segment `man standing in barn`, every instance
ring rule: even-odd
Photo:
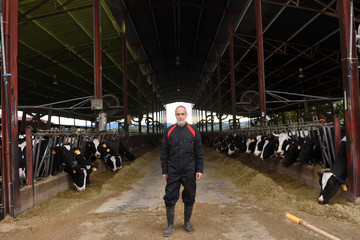
[[[185,230],[190,233],[194,231],[190,221],[195,200],[196,188],[196,180],[200,179],[203,173],[203,167],[204,157],[200,133],[199,133],[198,129],[186,122],[187,114],[186,108],[183,106],[178,106],[175,110],[175,114],[177,123],[168,128],[164,134],[161,153],[161,164],[163,177],[166,182],[165,194],[164,199],[166,207],[166,211],[168,227],[164,233],[166,237],[171,236],[174,226],[175,205],[179,197],[180,185],[182,184],[184,188],[182,192],[182,199],[184,203],[184,220]]]

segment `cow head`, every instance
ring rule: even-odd
[[[92,163],[95,159],[99,159],[101,155],[99,151],[97,149],[98,144],[99,144],[97,139],[96,139],[92,142],[86,142],[85,148],[85,152],[84,154],[86,159],[92,161]],[[97,141],[97,144],[94,143]]]
[[[110,154],[107,158],[106,163],[110,168],[113,172],[117,172],[118,170],[122,168],[122,161],[120,156],[110,156]]]
[[[317,202],[320,204],[327,204],[331,198],[333,198],[341,187],[344,191],[347,191],[347,186],[345,182],[345,181],[338,177],[336,175],[329,171],[325,171],[323,172],[318,174],[320,178],[319,179],[319,183],[321,187],[321,192]]]
[[[293,140],[288,144],[286,146],[284,155],[284,159],[282,163],[283,167],[288,167],[295,163],[300,151],[300,147],[301,148],[298,142],[294,140]]]
[[[96,152],[95,151],[95,156],[96,158],[100,158],[101,156],[100,151],[99,153],[98,148],[99,144],[100,144],[98,139],[94,139],[93,142],[95,146]]]
[[[87,169],[85,168],[76,167],[72,167],[70,171],[68,171],[68,172],[71,177],[73,183],[77,190],[77,191],[81,192],[85,190],[86,186],[87,173]]]
[[[282,133],[278,134],[274,134],[274,136],[278,138],[279,145],[278,146],[277,153],[281,156],[283,156],[285,152],[286,144],[287,146],[289,139],[290,141],[290,136],[286,133]]]
[[[246,144],[247,147],[245,152],[246,154],[250,154],[250,153],[254,152],[256,144],[256,142],[255,138],[248,138]]]
[[[271,135],[271,136],[266,139],[263,148],[263,150],[260,156],[260,159],[267,159],[275,155],[276,151],[276,150],[278,147],[278,140],[275,136]]]
[[[234,143],[230,143],[228,146],[228,154],[229,156],[233,155],[236,151],[236,147]]]
[[[304,137],[301,144],[301,148],[298,159],[299,157],[300,162],[304,163],[313,164],[316,162],[320,161],[319,158],[321,158],[321,152],[318,139],[313,139],[308,136]]]
[[[256,144],[254,152],[254,156],[259,156],[261,153],[263,149],[263,147],[267,138],[267,136],[258,135],[257,137],[256,135]]]

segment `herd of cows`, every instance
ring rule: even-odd
[[[298,134],[291,134],[284,132],[277,134],[273,133],[261,134],[250,137],[239,134],[230,134],[214,138],[210,141],[212,146],[216,147],[216,151],[226,153],[230,156],[235,156],[239,154],[252,155],[264,160],[274,157],[282,159],[282,167],[289,167],[296,162],[303,164],[318,165],[323,166],[324,171],[318,174],[321,191],[318,201],[321,204],[327,204],[330,199],[334,197],[340,188],[346,191],[347,166],[346,145],[346,136],[341,140],[339,150],[333,163],[328,166],[324,166],[322,147],[317,137],[305,132]],[[100,141],[96,138],[91,141],[84,141],[80,148],[70,144],[55,144],[47,139],[42,137],[41,141],[33,142],[32,150],[33,152],[33,175],[37,176],[46,173],[45,176],[53,176],[63,171],[69,174],[77,191],[84,191],[86,186],[90,184],[90,176],[93,171],[96,171],[97,164],[102,160],[106,167],[115,173],[122,168],[122,162],[124,158],[132,162],[136,157],[119,142],[118,149],[114,149],[105,141]],[[19,146],[19,177],[21,186],[26,185],[26,145],[24,140]]]
[[[86,186],[90,184],[90,176],[92,172],[97,170],[98,161],[102,161],[106,166],[109,169],[115,173],[122,168],[122,159],[125,158],[130,161],[134,160],[135,156],[124,147],[120,141],[119,145],[119,149],[115,150],[105,142],[95,139],[91,141],[87,141],[82,148],[76,147],[72,147],[71,144],[59,144],[52,146],[48,139],[43,139],[35,144],[33,139],[33,151],[35,151],[33,162],[33,173],[41,173],[46,172],[47,176],[53,176],[63,171],[69,174],[74,185],[78,191],[85,191]],[[19,173],[20,185],[26,185],[27,164],[26,163],[26,142],[22,142],[18,147],[19,153]]]
[[[257,135],[253,137],[248,137],[244,135],[232,134],[221,137],[215,137],[212,143],[218,152],[226,153],[230,156],[234,156],[238,153],[242,153],[248,155],[252,154],[260,159],[265,160],[272,157],[276,157],[282,160],[282,167],[289,167],[296,162],[313,165],[322,165],[324,164],[320,142],[318,137],[313,137],[305,131],[297,135],[284,132],[277,134],[273,133]],[[319,174],[319,181],[321,188],[321,192],[318,201],[321,204],[327,204],[331,198],[333,198],[341,187],[345,192],[347,188],[345,181],[347,174],[346,139],[346,136],[341,140],[338,153],[333,164]]]

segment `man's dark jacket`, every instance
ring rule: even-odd
[[[203,173],[203,167],[204,157],[200,133],[197,128],[187,123],[183,127],[179,127],[177,124],[170,126],[164,134],[162,146],[161,156],[161,160],[162,174],[175,173],[179,174],[183,174],[189,171],[194,170],[197,172]]]

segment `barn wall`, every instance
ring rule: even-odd
[[[63,172],[55,176],[47,178],[43,181],[36,182],[33,186],[27,186],[20,189],[20,201],[21,207],[20,212],[22,212],[29,208],[30,208],[38,204],[55,196],[59,192],[69,189],[73,186],[70,176],[66,173]]]

